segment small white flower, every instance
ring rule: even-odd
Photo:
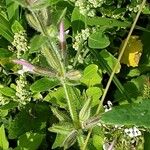
[[[142,135],[141,134],[141,133],[138,128],[134,127],[133,128],[125,129],[124,131],[128,136],[132,138],[135,137]]]

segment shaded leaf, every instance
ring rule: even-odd
[[[44,77],[44,78],[38,80],[33,83],[30,87],[30,89],[34,92],[41,92],[46,91],[55,87],[55,86],[59,85],[59,81],[56,79],[52,78],[48,78]]]
[[[104,59],[105,63],[107,63],[109,67],[113,70],[117,62],[117,58],[116,58],[110,53],[106,50],[102,50],[100,53],[101,57]],[[121,67],[120,63],[119,63],[117,68],[115,72],[115,73],[119,73],[121,68]]]
[[[46,126],[46,122],[48,121],[49,117],[51,114],[49,108],[49,106],[43,103],[39,103],[35,104],[31,103],[32,104],[29,104],[16,115],[14,119],[10,122],[8,130],[9,130],[9,137],[10,139],[14,139],[18,137],[27,132],[31,131],[35,132],[40,133],[45,130]]]
[[[13,53],[10,51],[6,49],[2,48],[0,48],[0,58],[6,58],[12,56]]]
[[[91,48],[100,49],[107,48],[105,47],[109,46],[110,42],[108,37],[102,32],[104,31],[98,31],[94,33],[89,36],[88,41],[88,46]]]
[[[43,134],[41,134],[28,132],[24,134],[19,137],[18,142],[17,140],[18,146],[14,149],[17,150],[21,150],[25,149],[30,150],[37,150],[41,143],[45,135]]]
[[[145,99],[140,103],[136,103],[123,105],[115,107],[110,111],[104,113],[101,117],[101,122],[106,124],[117,125],[132,125],[139,126],[147,128],[150,128],[150,119],[149,121],[150,115],[150,103],[149,99]]]

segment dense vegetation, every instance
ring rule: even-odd
[[[149,77],[150,73],[150,52],[149,48],[150,28],[149,22],[150,6],[148,1],[144,0],[43,0],[1,0],[0,3],[0,149],[5,150],[36,150],[65,149],[98,150],[102,149],[107,150],[144,150],[149,150],[150,144],[150,135],[149,131],[150,127],[150,81]]]

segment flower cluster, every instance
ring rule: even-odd
[[[128,11],[136,13],[139,11],[140,5],[142,1],[140,0],[132,0],[131,3],[132,4],[129,4],[126,8]]]
[[[73,48],[78,52],[79,52],[78,58],[77,58],[79,63],[81,63],[82,64],[84,60],[85,57],[89,51],[88,47],[86,46],[87,44],[87,42],[86,42],[91,33],[91,30],[88,28],[84,29],[82,29],[80,33],[79,33],[75,36],[75,40],[73,44]],[[82,46],[82,50],[81,48]]]
[[[96,14],[95,9],[96,8],[101,7],[101,5],[107,0],[76,0],[75,2],[75,6],[77,6],[78,7],[81,14],[86,15],[90,17],[91,17],[95,16],[95,12]]]
[[[75,37],[75,41],[73,45],[73,48],[77,51],[78,51],[82,43],[83,45],[84,41],[86,41],[88,38],[90,34],[90,29],[88,28],[85,29],[82,29],[80,33],[78,33]]]
[[[27,42],[26,35],[25,31],[20,31],[19,33],[15,33],[13,43],[12,41],[12,45],[16,48],[17,52],[17,58],[20,58],[22,54],[26,52],[26,50],[27,52],[29,48]]]
[[[123,8],[120,7],[122,6],[118,6],[116,10],[116,6],[114,7],[104,6],[106,7],[103,7],[99,10],[101,10],[102,17],[107,17],[117,19],[125,20],[125,16],[124,18],[125,12]]]
[[[21,105],[25,105],[29,102],[31,101],[31,97],[30,93],[27,89],[27,82],[24,75],[20,75],[18,80],[16,82],[17,86],[16,84],[16,95],[18,99],[15,100],[21,104]]]

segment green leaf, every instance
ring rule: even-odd
[[[52,149],[54,149],[58,147],[62,147],[63,145],[63,143],[66,137],[66,135],[58,134],[57,135],[55,139],[55,141],[52,146]]]
[[[15,33],[19,33],[20,31],[24,31],[24,29],[20,23],[16,20],[15,21],[11,27],[11,28],[14,34]]]
[[[96,32],[90,35],[88,39],[88,46],[91,48],[100,49],[107,48],[105,47],[109,46],[110,42],[108,37],[102,32],[104,31],[96,31]]]
[[[60,123],[51,125],[53,126],[47,129],[50,131],[53,132],[60,134],[64,134],[67,135],[74,129],[73,125],[69,122],[62,122]]]
[[[20,136],[17,142],[18,144],[17,148],[14,149],[17,150],[26,150],[24,149],[29,150],[37,150],[41,143],[45,135],[43,134],[41,134],[28,132]]]
[[[95,17],[91,18],[88,18],[87,20],[87,24],[91,26],[100,25],[100,26],[113,27],[125,27],[123,28],[128,27],[132,24],[130,22],[120,21],[116,19],[109,18],[103,17]]]
[[[41,47],[47,40],[47,38],[41,35],[36,35],[31,39],[30,44],[30,53],[34,53],[39,51]]]
[[[27,132],[31,131],[39,133],[44,132],[46,129],[46,125],[48,120],[50,116],[51,115],[50,110],[48,105],[44,103],[35,103],[37,104],[29,103],[31,104],[26,105],[26,107],[20,111],[10,123],[9,126],[8,130],[9,136],[10,139],[14,139],[17,138],[23,134],[25,134]]]
[[[79,31],[83,28],[85,28],[84,18],[83,17],[79,12],[77,8],[75,8],[72,13],[71,20],[71,25],[74,33],[81,32]]]
[[[75,8],[73,11],[71,19],[72,22],[78,20],[82,21],[86,24],[90,26],[94,26],[96,25],[110,27],[128,27],[132,24],[130,22],[126,22],[120,21],[116,19],[114,19],[103,17],[94,17],[90,18],[82,15],[81,13],[80,15],[79,9]]]
[[[100,84],[102,79],[101,74],[102,73],[98,70],[98,66],[94,64],[92,64],[88,66],[84,69],[83,75],[81,79],[81,82],[88,86],[88,87],[93,86],[97,84]]]
[[[72,130],[66,137],[63,143],[64,149],[68,149],[70,147],[76,142],[76,138],[78,133],[77,130]]]
[[[140,100],[141,102],[142,98],[140,97],[143,97],[144,89],[144,83],[148,82],[147,81],[147,79],[148,77],[144,75],[142,75],[136,78],[134,78],[130,81],[128,81],[128,82],[124,84],[124,87],[126,90],[131,99],[136,100]],[[115,98],[116,100],[122,102],[120,101],[126,100],[126,99],[125,95],[121,94],[118,90],[115,92]],[[139,98],[141,99],[138,99]]]
[[[150,128],[150,119],[149,121],[150,115],[150,103],[149,99],[145,99],[140,103],[135,103],[123,105],[112,108],[112,110],[104,113],[100,118],[102,123],[113,125],[131,125],[143,127],[148,128]]]
[[[103,149],[103,145],[105,141],[104,142],[105,138],[104,131],[101,127],[100,129],[99,126],[95,126],[93,129],[93,133],[92,131],[93,136],[92,139],[94,147],[98,150],[102,150]]]
[[[5,58],[9,58],[8,57],[12,56],[13,53],[10,51],[6,49],[2,48],[0,48],[0,59],[3,58],[1,59]]]
[[[85,102],[82,108],[79,113],[79,119],[81,123],[85,121],[90,117],[91,109],[91,104],[92,100],[90,96]]]
[[[105,138],[99,135],[94,135],[92,139],[93,139],[93,144],[96,149],[99,150],[103,149],[103,143],[104,145],[103,141],[104,143],[103,139]]]
[[[10,97],[14,97],[16,92],[15,91],[15,90],[9,87],[0,87],[0,93],[1,93],[6,96]]]
[[[9,144],[6,137],[5,132],[4,125],[1,125],[0,130],[0,149],[4,150],[8,150],[9,146]]]
[[[58,108],[51,106],[51,110],[53,113],[58,119],[58,120],[62,122],[63,121],[71,121],[71,120],[67,113],[66,112],[61,110],[61,112]]]
[[[62,108],[66,108],[67,107],[65,97],[64,89],[61,87],[59,88],[55,91],[50,91],[46,96],[44,99],[46,101],[51,103],[55,105],[57,105]]]
[[[52,78],[48,78],[44,77],[44,78],[38,80],[33,83],[30,87],[30,89],[34,92],[40,92],[47,91],[53,88],[58,85],[59,85],[59,81],[56,79]]]
[[[19,14],[19,9],[18,9],[19,7],[17,3],[13,2],[13,0],[6,0],[6,5],[7,5],[7,14],[8,14],[8,17],[10,21],[10,19],[12,19],[15,16],[16,13],[18,13]],[[18,11],[17,10],[18,10]]]
[[[149,150],[150,144],[150,133],[145,131],[144,134],[144,150]]]
[[[13,40],[13,34],[11,30],[9,22],[0,14],[0,35],[1,35],[10,42],[14,41]]]
[[[18,103],[13,101],[10,101],[9,103],[2,106],[0,106],[0,110],[9,110],[14,108],[18,106]]]
[[[0,118],[3,118],[7,116],[8,114],[8,110],[0,110]]]
[[[92,104],[91,102],[92,107],[97,106],[95,105],[99,104],[100,99],[99,101],[99,99],[102,95],[102,89],[101,89],[98,87],[89,87],[86,91],[87,96],[92,98]]]
[[[27,7],[27,2],[24,0],[12,0],[17,3],[23,7]]]
[[[100,53],[101,57],[104,59],[105,63],[107,63],[109,67],[113,70],[117,62],[117,58],[116,58],[110,53],[106,50],[102,50]],[[119,73],[121,68],[120,62],[119,64],[115,72],[115,73]]]

